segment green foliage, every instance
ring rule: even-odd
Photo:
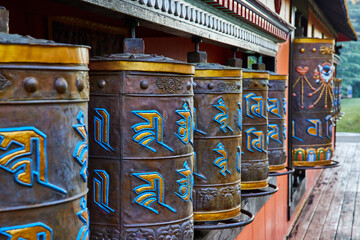
[[[340,50],[341,54],[341,60],[339,63],[337,70],[337,77],[342,78],[343,80],[342,85],[344,90],[349,85],[353,85],[353,97],[360,97],[360,87],[359,89],[360,83],[360,42],[342,42],[343,48]],[[360,1],[348,1],[348,8],[351,22],[356,32],[360,36]]]
[[[355,132],[360,133],[360,126],[359,122],[360,116],[360,110],[359,112],[360,106],[360,98],[354,98],[350,99],[342,99],[341,108],[341,112],[344,112],[345,114],[336,124],[337,128],[337,132]]]

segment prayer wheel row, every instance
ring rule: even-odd
[[[85,46],[67,45],[4,34],[0,43],[0,102],[2,106],[0,136],[0,182],[3,186],[0,198],[3,203],[0,209],[0,234],[9,238],[24,239],[41,237],[49,239],[193,239],[193,221],[215,221],[229,219],[241,214],[241,189],[257,189],[267,187],[268,170],[283,170],[286,160],[284,130],[286,76],[272,73],[228,67],[217,64],[189,64],[154,55],[125,53],[93,58],[88,65],[88,50]],[[87,205],[93,218],[89,224]],[[90,189],[86,199],[87,185]],[[90,82],[88,75],[88,66],[90,70]],[[91,97],[88,110],[89,92]]]
[[[241,189],[257,189],[267,187],[267,182],[269,169],[267,136],[268,132],[267,108],[269,80],[270,73],[264,72],[252,72],[217,64],[199,63],[194,66],[158,56],[142,54],[118,54],[95,58],[90,63],[90,75],[91,97],[89,112],[90,145],[95,146],[90,149],[90,189],[89,198],[95,200],[88,203],[94,220],[91,223],[92,239],[99,239],[106,234],[127,239],[135,237],[157,239],[167,238],[192,239],[193,221],[218,221],[232,218],[240,214],[241,206]],[[283,144],[284,104],[285,91],[287,76],[271,74],[276,75],[271,86],[273,89],[272,104],[269,111],[278,115],[278,119],[274,119],[274,124],[282,127],[272,129],[271,136]],[[286,155],[282,154],[279,158],[275,157],[274,166],[280,170],[285,168]],[[274,151],[284,151],[284,146],[274,146]],[[241,109],[248,109],[248,115]]]

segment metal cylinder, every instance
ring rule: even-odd
[[[91,97],[89,110],[90,152],[89,171],[90,179],[89,208],[92,216],[91,229],[91,239],[193,239],[193,210],[192,197],[193,177],[192,173],[193,149],[193,82],[194,66],[159,56],[140,54],[116,54],[105,57],[94,58],[90,62],[90,75]]]
[[[271,172],[284,170],[286,166],[286,122],[285,122],[287,106],[286,91],[288,79],[288,75],[277,74],[270,71],[269,82],[269,88],[267,101],[268,121],[268,149],[269,171]]]
[[[292,158],[294,166],[309,166],[326,165],[330,164],[333,153],[332,142],[332,133],[333,125],[332,121],[333,101],[333,76],[335,69],[333,65],[334,40],[327,39],[301,38],[294,40],[293,56],[294,54],[293,72],[291,84],[293,94],[292,113]]]
[[[194,221],[209,221],[222,220],[232,218],[240,214],[241,206],[241,172],[240,168],[241,158],[241,95],[242,89],[241,80],[242,70],[238,68],[226,67],[218,64],[198,63],[196,67],[194,81],[196,87],[194,89],[194,107],[195,125],[194,146],[195,150],[194,169],[194,189],[195,193],[194,204]]]
[[[88,47],[60,44],[44,40],[38,40],[28,37],[0,33],[0,103],[1,107],[0,116],[0,202],[0,239],[86,239],[89,234],[89,223],[88,212],[86,204],[88,144],[87,129],[87,115],[89,95],[88,78]]]
[[[241,173],[242,179],[241,186],[242,190],[260,189],[268,186],[269,165],[268,156],[267,134],[268,130],[268,116],[267,105],[269,78],[269,73],[264,71],[247,70],[243,69],[243,80],[242,113],[243,122],[242,137],[242,150]]]

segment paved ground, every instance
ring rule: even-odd
[[[322,239],[326,240],[333,239],[360,240],[360,146],[360,134],[350,133],[337,133],[337,145],[335,155],[335,159],[341,163],[341,167],[323,170],[305,206],[288,239],[303,240],[301,239],[311,240]]]
[[[341,143],[342,142],[349,142],[360,143],[360,133],[353,133],[339,132],[341,133],[337,133],[337,142]]]

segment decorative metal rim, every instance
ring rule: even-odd
[[[331,168],[339,167],[340,165],[341,164],[337,161],[333,160],[332,159],[331,164],[327,165],[311,166],[293,166],[294,169],[301,170],[317,170]]]
[[[89,64],[89,68],[93,71],[138,71],[161,72],[167,72],[185,74],[189,74],[193,75],[195,72],[195,66],[191,64],[184,63],[170,62],[159,62],[141,61],[141,58],[139,61],[119,60],[91,60]]]
[[[279,190],[278,186],[268,183],[268,188],[271,188],[271,190],[262,189],[246,190],[242,190],[241,193],[241,197],[246,197],[244,198],[251,197],[259,197],[264,196],[271,195],[275,193]]]
[[[254,215],[250,212],[246,210],[242,209],[241,208],[241,213],[246,215],[250,218],[244,221],[238,220],[234,218],[218,221],[213,221],[207,222],[209,221],[200,222],[204,224],[200,225],[195,224],[194,226],[194,230],[214,230],[225,229],[236,228],[244,226],[249,224],[253,222],[254,218]]]
[[[333,39],[326,39],[310,38],[295,38],[294,41],[294,43],[319,43],[330,44],[334,44],[335,42],[335,40]]]
[[[269,176],[273,177],[274,176],[280,176],[293,174],[295,172],[295,168],[291,167],[286,167],[287,171],[283,172],[271,172],[270,171]]]
[[[248,71],[250,72],[243,72],[243,79],[251,79],[255,78],[256,79],[260,79],[269,80],[269,76],[270,76],[268,72],[264,71],[257,72],[253,71],[254,72]]]
[[[69,45],[52,45],[30,44],[25,45],[23,44],[0,44],[0,62],[3,63],[37,63],[60,64],[89,64],[89,51],[88,47],[83,46]]]
[[[242,71],[240,68],[228,69],[196,69],[196,66],[195,69],[195,73],[194,78],[201,77],[241,77],[242,75]]]

